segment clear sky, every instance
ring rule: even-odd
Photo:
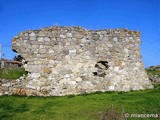
[[[142,39],[141,52],[143,61],[146,67],[153,65],[160,65],[160,0],[0,0],[0,43],[4,46],[2,47],[4,55],[4,58],[12,59],[16,55],[11,49],[11,42],[12,38],[22,31],[30,29],[39,29],[44,27],[56,25],[67,26],[81,26],[88,29],[95,29],[118,28],[127,28],[133,30],[137,30],[141,32],[141,41]]]

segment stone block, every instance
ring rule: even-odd
[[[26,88],[30,89],[34,89],[35,91],[36,87],[32,85],[27,84],[29,85],[26,85]]]
[[[77,82],[82,82],[82,78],[80,77],[79,77],[74,80]]]
[[[50,38],[49,37],[45,37],[44,40],[44,41],[49,42],[50,40]]]
[[[33,78],[39,78],[40,77],[40,73],[32,73],[31,76]]]
[[[36,37],[30,37],[30,40],[36,40]]]
[[[66,36],[72,38],[72,33],[66,33]]]
[[[69,54],[76,54],[76,50],[74,48],[73,50],[69,50]]]
[[[63,39],[67,36],[61,34],[60,37],[60,38],[64,38]]]
[[[50,68],[43,68],[43,72],[49,74],[53,71],[50,70]]]
[[[29,36],[31,37],[35,37],[36,35],[36,34],[32,32]],[[28,34],[25,34],[25,36],[28,36]]]
[[[37,40],[39,42],[44,42],[44,38],[42,37],[38,37]]]

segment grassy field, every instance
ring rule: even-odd
[[[26,71],[22,68],[23,69],[0,69],[0,78],[9,79],[16,79],[20,78],[23,74],[27,74],[27,72],[24,72]]]
[[[103,112],[103,114],[107,111],[110,106],[113,105],[117,114],[121,115],[122,107],[123,106],[124,106],[124,110],[126,113],[133,114],[156,114],[156,113],[160,114],[160,85],[156,85],[155,89],[142,91],[120,92],[114,92],[96,93],[92,94],[84,95],[73,96],[73,95],[61,97],[38,97],[16,96],[1,96],[0,99],[0,120],[99,120],[101,115],[100,116],[100,112]],[[129,118],[127,120],[141,120],[144,118]],[[145,118],[145,120],[155,120],[155,118]]]

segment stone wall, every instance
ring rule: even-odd
[[[150,88],[153,88],[150,81],[149,81],[142,62],[140,52],[140,45],[141,41],[139,32],[123,29],[94,30],[87,30],[80,27],[63,27],[53,26],[55,27],[50,27],[39,30],[31,30],[25,31],[14,37],[12,43],[12,48],[25,59],[24,66],[25,70],[29,72],[28,77],[27,75],[23,81],[23,85],[15,86],[10,89],[10,93],[15,93],[16,89],[25,89],[25,94],[29,95],[48,96],[58,96],[70,94],[77,94],[88,93],[98,91],[123,91],[138,90]]]

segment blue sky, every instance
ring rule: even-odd
[[[16,55],[11,49],[11,42],[12,38],[22,31],[30,29],[39,29],[44,27],[56,25],[67,26],[81,26],[88,29],[96,29],[119,28],[127,28],[133,30],[137,30],[141,32],[141,41],[142,39],[141,52],[143,61],[146,67],[153,65],[157,65],[160,64],[160,4],[159,0],[0,0],[0,42],[3,46],[2,48],[5,58],[12,59]]]

